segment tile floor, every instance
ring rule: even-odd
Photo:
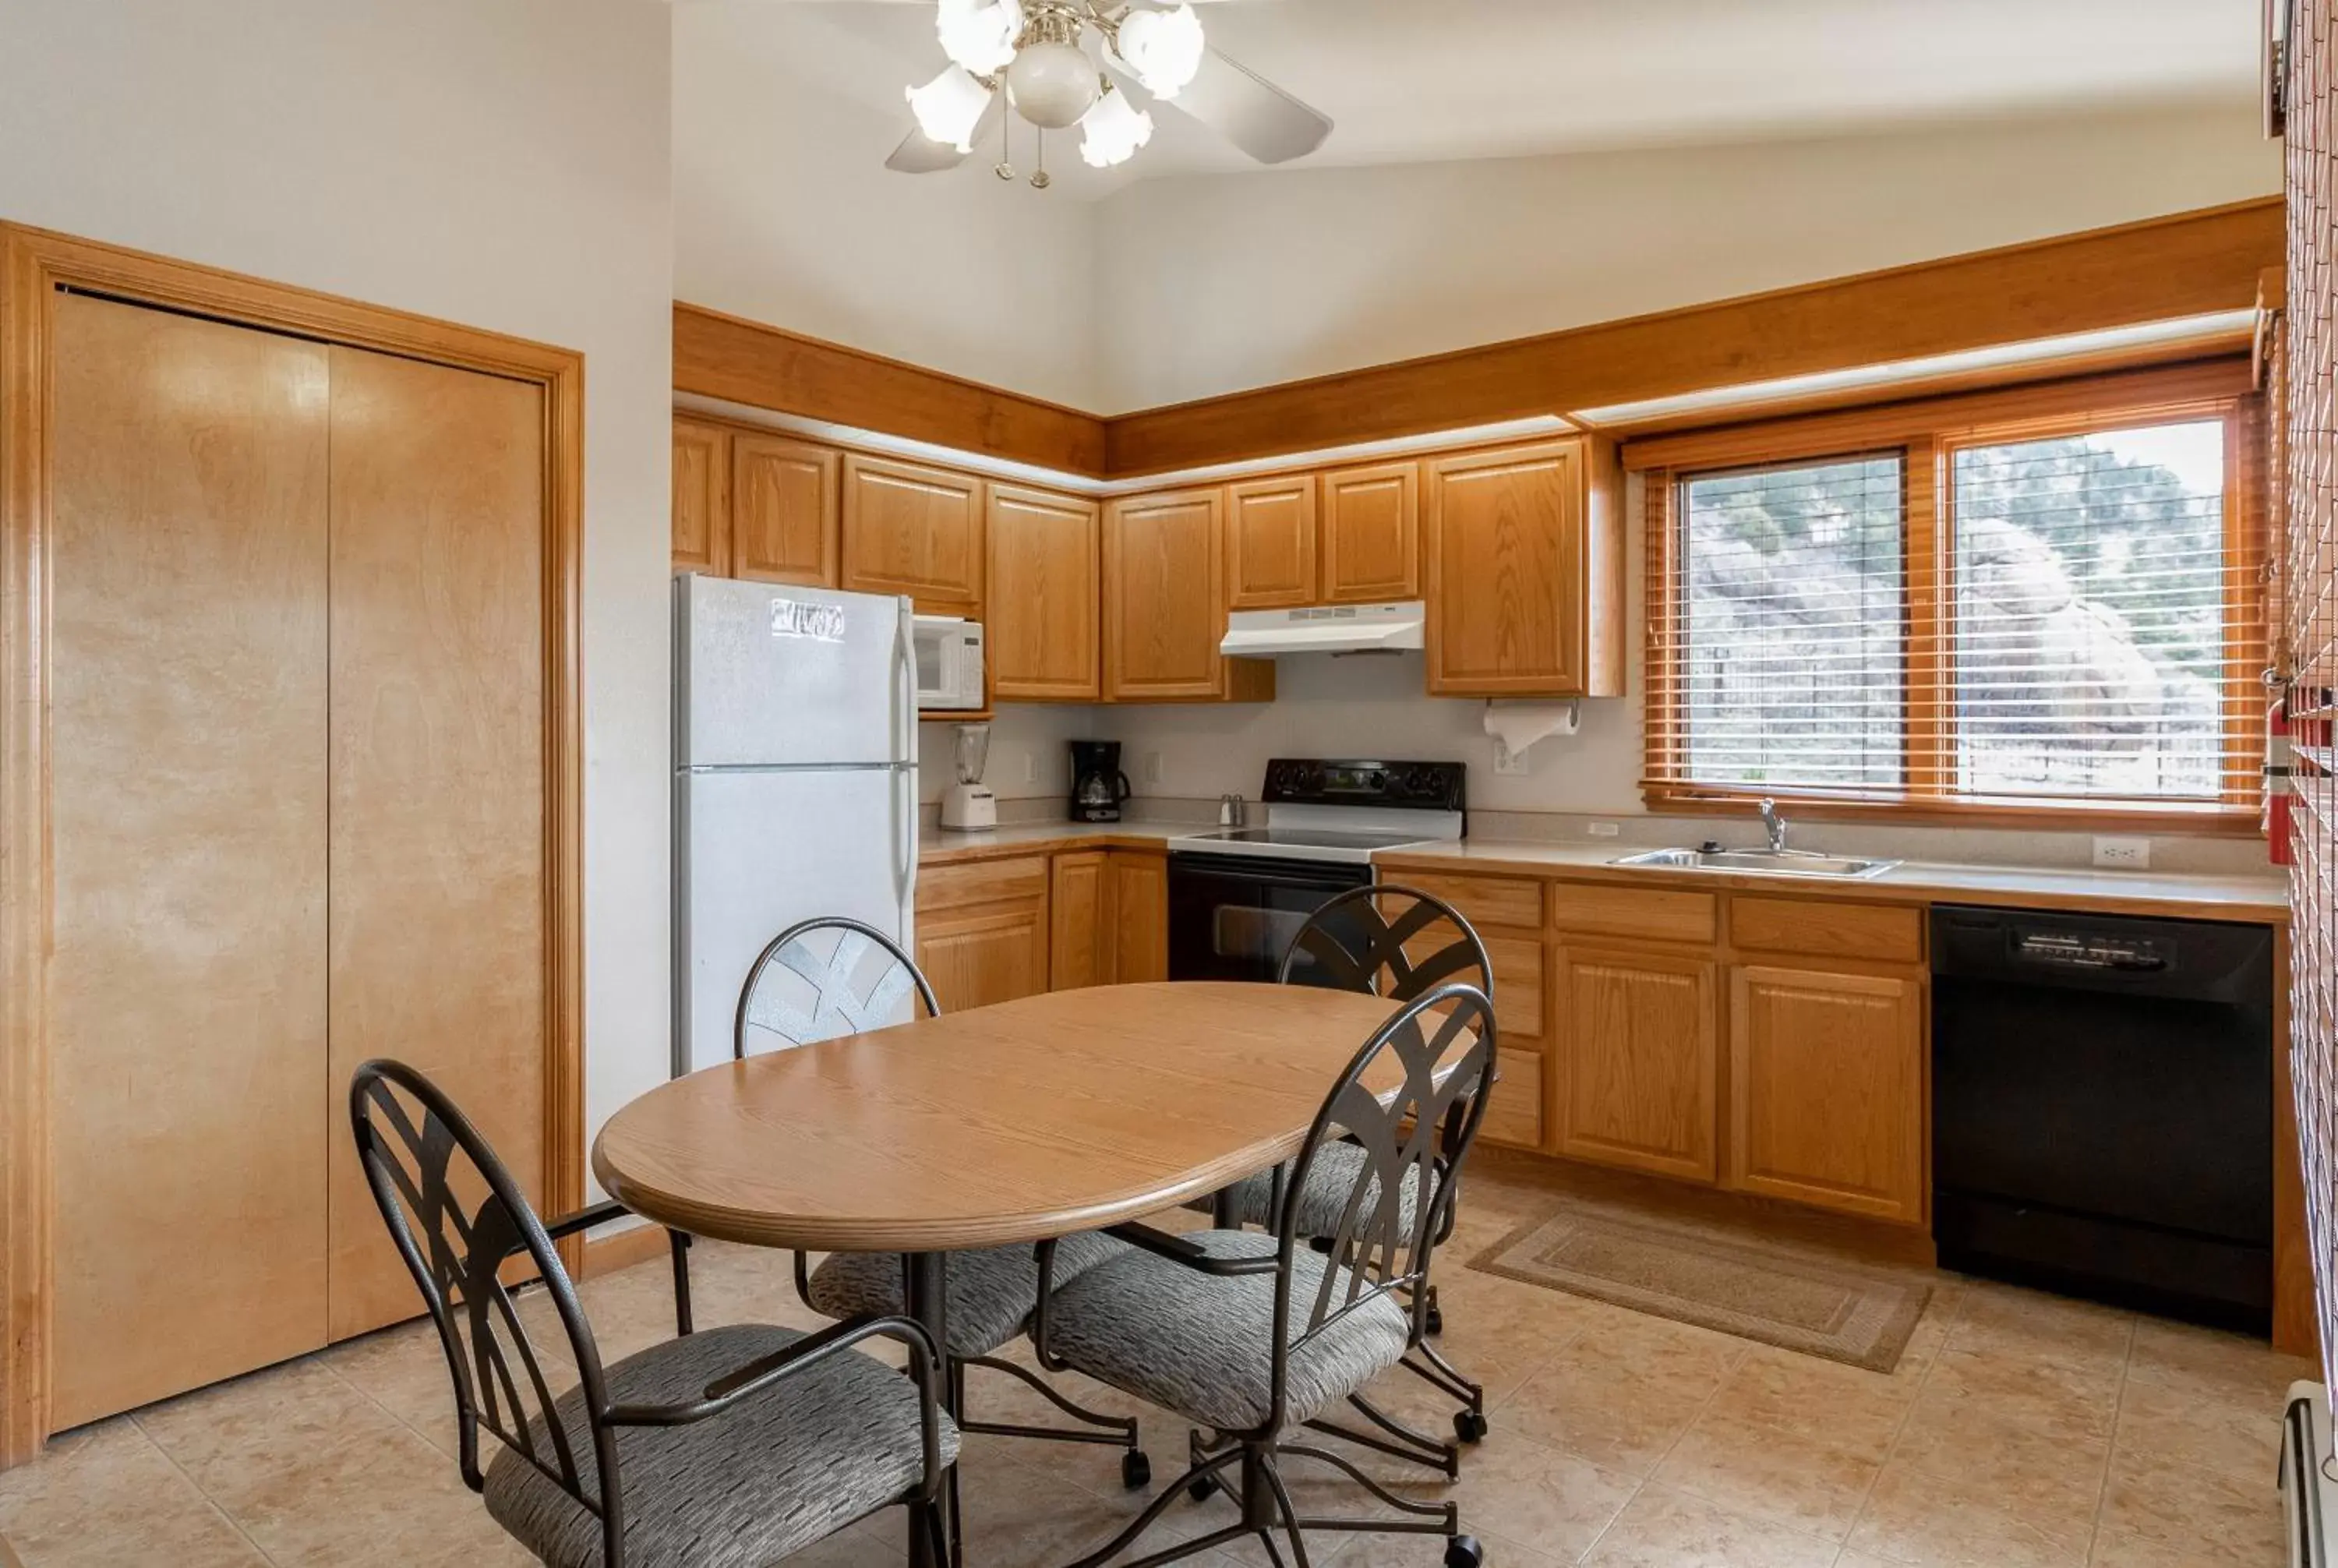
[[[1498,1568],[2076,1568],[2284,1563],[2274,1477],[2280,1395],[2307,1367],[2248,1341],[1947,1276],[1899,1368],[1870,1374],[1466,1270],[1461,1262],[1549,1201],[1531,1182],[1498,1170],[1472,1182],[1460,1236],[1440,1267],[1449,1354],[1487,1382],[1493,1430],[1451,1491]],[[457,1476],[450,1401],[434,1339],[411,1325],[57,1437],[41,1460],[0,1476],[0,1537],[28,1568],[81,1565],[498,1564],[525,1563]],[[970,1562],[978,1568],[1042,1568],[1068,1562],[1129,1516],[1113,1451],[975,1437],[964,1461]],[[700,1320],[806,1322],[778,1256],[710,1245],[696,1255]],[[613,1358],[665,1337],[672,1308],[663,1263],[589,1280],[582,1289],[605,1355]],[[1321,1538],[1313,1560],[1334,1568],[1428,1568],[1442,1560],[1434,1542],[1386,1534]],[[901,1521],[889,1512],[791,1560],[809,1568],[859,1568],[900,1561]],[[1178,1469],[1183,1427],[1155,1412],[1146,1436],[1163,1483]],[[994,1416],[1036,1406],[1033,1396],[977,1374],[973,1400]],[[1350,1493],[1293,1467],[1302,1507],[1351,1512]],[[1400,1372],[1389,1404],[1427,1423],[1450,1414]],[[1173,1527],[1197,1534],[1227,1517],[1218,1504],[1174,1505]],[[1080,1392],[1101,1406],[1136,1408],[1091,1384]]]

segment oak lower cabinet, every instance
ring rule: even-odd
[[[1924,989],[1915,976],[1847,973],[1770,965],[1744,965],[1733,971],[1731,1002],[1729,1186],[1842,1211],[1912,1223],[1924,1219]]]
[[[1167,858],[1164,852],[1116,849],[1107,855],[1108,907],[1112,953],[1111,983],[1130,984],[1167,980]]]
[[[1050,919],[1051,866],[1047,857],[1039,855],[926,867],[921,872],[916,905],[915,956],[947,1014],[1047,991],[1053,936]]]
[[[1103,528],[1104,697],[1106,701],[1270,701],[1275,692],[1272,662],[1226,658],[1218,651],[1227,627],[1223,538],[1224,491],[1212,487],[1115,498],[1105,507]]]
[[[1059,852],[1052,858],[1051,895],[1051,949],[1048,990],[1066,990],[1112,983],[1115,950],[1109,916],[1112,894],[1108,851]]]
[[[1708,1182],[1717,1175],[1718,1016],[1714,963],[1709,957],[1617,945],[1568,942],[1557,946],[1555,963],[1560,1065],[1556,1150],[1564,1155]]]

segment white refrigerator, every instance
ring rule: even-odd
[[[917,707],[910,600],[691,575],[674,580],[673,1051],[677,1075],[732,1059],[734,1011],[748,968],[770,939],[798,920],[831,914],[856,917],[911,946],[918,832]]]

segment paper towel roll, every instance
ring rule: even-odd
[[[1555,736],[1571,736],[1578,731],[1580,705],[1577,701],[1488,701],[1483,720],[1485,731],[1498,740],[1511,757],[1519,756],[1537,741]]]

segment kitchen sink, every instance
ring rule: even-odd
[[[1622,858],[1611,863],[1627,867],[1750,873],[1782,876],[1853,879],[1875,877],[1901,864],[1900,860],[1844,858],[1802,850],[1733,849],[1710,847],[1696,848],[1662,848]]]

